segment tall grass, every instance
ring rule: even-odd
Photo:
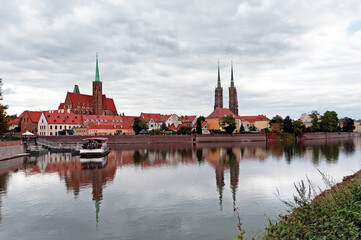
[[[316,194],[321,190],[317,191],[307,177],[307,183],[302,181],[295,185],[298,194],[293,196],[293,201],[283,201],[289,208],[287,214],[281,215],[276,222],[270,220],[263,239],[355,239],[361,239],[361,175],[356,175],[348,184],[344,183],[337,186],[332,178],[320,172],[322,176],[323,180],[330,189],[320,195]]]

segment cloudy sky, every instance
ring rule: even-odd
[[[57,109],[59,103],[65,101],[66,91],[72,91],[76,83],[81,93],[90,94],[95,72],[95,53],[99,53],[100,78],[103,83],[103,93],[114,99],[118,112],[128,115],[138,115],[142,112],[151,112],[208,115],[212,112],[214,104],[214,90],[217,79],[217,62],[220,61],[224,101],[224,106],[228,108],[228,87],[230,83],[230,61],[234,61],[234,73],[238,96],[240,115],[266,114],[269,118],[277,114],[298,118],[303,112],[334,110],[342,117],[347,116],[359,119],[361,115],[361,7],[360,1],[271,0],[227,1],[201,0],[186,1],[172,0],[125,1],[115,0],[80,1],[72,0],[53,1],[1,0],[0,30],[0,76],[3,80],[4,103],[9,105],[8,114],[19,114],[25,110],[42,110]]]

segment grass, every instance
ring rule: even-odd
[[[306,182],[302,181],[295,185],[298,194],[293,196],[293,201],[281,201],[290,208],[286,214],[280,215],[277,221],[269,221],[266,231],[262,239],[361,239],[361,170],[359,172],[345,178],[343,182],[337,184],[327,175],[321,173],[324,181],[329,189],[320,194],[316,193],[321,191],[314,188],[309,180]],[[244,239],[244,229],[242,229],[238,215],[239,223],[237,226],[240,231],[237,239]]]

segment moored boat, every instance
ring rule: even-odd
[[[80,156],[83,157],[101,157],[106,155],[109,153],[110,149],[108,145],[108,138],[96,137],[91,137],[93,138],[87,138],[82,140],[84,141],[88,141],[88,142],[83,144],[81,149],[80,150]]]

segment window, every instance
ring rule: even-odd
[[[50,132],[50,136],[54,135],[52,134],[54,133]]]
[[[57,129],[57,125],[55,125],[55,131]]]
[[[50,125],[50,129],[52,129],[52,125]]]
[[[217,124],[217,120],[215,120],[215,124]]]
[[[59,129],[62,129],[62,126],[59,126]]]

